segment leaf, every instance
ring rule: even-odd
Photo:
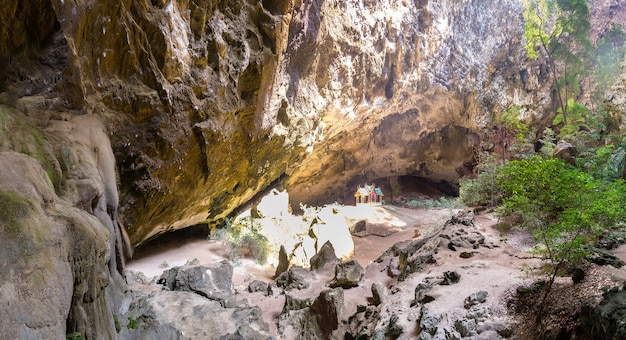
[[[563,123],[563,114],[561,113],[559,113],[554,119],[552,123],[553,125],[557,125],[561,123],[562,121]],[[560,109],[559,110],[560,112]]]

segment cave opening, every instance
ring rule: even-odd
[[[164,233],[155,236],[143,243],[135,249],[132,261],[136,261],[147,258],[154,257],[155,255],[162,254],[172,249],[176,249],[193,242],[206,241],[210,235],[210,229],[207,223],[204,223]]]
[[[396,204],[413,200],[438,200],[443,197],[450,198],[457,198],[459,194],[459,190],[458,185],[444,180],[436,180],[420,176],[405,175],[401,176],[396,176],[382,177],[367,181],[368,184],[374,184],[382,189],[384,195],[384,200],[385,204]],[[354,204],[354,192],[351,191],[342,202],[344,204]]]

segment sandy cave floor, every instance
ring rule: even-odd
[[[371,225],[372,221],[381,228],[390,228],[398,231],[384,237],[373,235],[362,237],[353,236],[355,247],[354,253],[351,259],[357,260],[363,267],[367,267],[385,251],[398,242],[414,238],[417,230],[421,236],[427,236],[445,223],[456,210],[446,209],[411,209],[392,206],[384,206],[371,209],[371,215],[364,217]],[[161,275],[163,271],[176,266],[181,266],[193,259],[197,259],[201,263],[213,263],[228,259],[228,255],[220,241],[208,240],[204,237],[196,236],[191,236],[178,239],[171,239],[161,242],[157,241],[151,244],[149,249],[141,249],[132,260],[127,263],[126,269],[144,273],[148,278]],[[255,279],[270,281],[275,272],[275,266],[260,266],[252,260],[244,259],[239,266],[235,266],[233,279],[236,288],[240,291],[247,287],[248,283]],[[354,223],[362,218],[355,214],[354,207],[346,206],[344,213],[349,223]]]
[[[371,287],[374,282],[382,283],[396,293],[388,295],[395,313],[403,314],[405,335],[415,336],[419,309],[410,307],[416,285],[430,278],[439,277],[446,271],[455,271],[462,276],[458,284],[446,286],[437,285],[428,293],[437,299],[429,304],[429,311],[451,315],[462,315],[465,311],[463,304],[464,298],[480,290],[488,291],[487,306],[497,314],[506,315],[506,298],[514,288],[523,283],[530,283],[534,278],[526,269],[539,264],[539,260],[531,257],[527,252],[531,239],[522,232],[511,232],[504,235],[494,227],[498,221],[490,214],[478,215],[475,219],[475,227],[486,237],[486,243],[494,245],[491,249],[483,247],[473,250],[474,256],[468,259],[460,258],[459,253],[443,248],[435,256],[437,263],[426,267],[423,271],[412,275],[405,282],[399,282],[387,276],[384,264],[374,262],[382,253],[397,242],[430,235],[440,227],[456,211],[449,209],[410,209],[384,205],[367,218],[373,218],[378,226],[399,230],[386,237],[371,235],[364,237],[353,236],[355,247],[353,258],[366,268],[366,275],[358,287],[344,290],[344,307],[342,320],[355,313],[358,305],[366,305],[372,296]],[[185,264],[188,260],[197,259],[201,264],[223,261],[227,256],[221,242],[196,238],[183,240],[170,240],[140,252],[137,257],[127,264],[127,269],[142,272],[148,277],[159,276],[165,269]],[[274,266],[261,266],[250,260],[245,260],[234,268],[233,282],[239,299],[246,299],[253,305],[258,305],[263,311],[265,321],[269,324],[271,333],[277,335],[275,319],[279,316],[284,304],[284,295],[266,296],[262,293],[247,293],[247,285],[254,280],[270,281],[275,271]],[[298,292],[299,297],[315,297],[333,278],[332,268],[316,273],[316,279],[309,288]],[[626,269],[609,269],[612,278],[626,278]],[[613,252],[626,261],[626,245]],[[346,211],[347,218],[357,220],[358,216],[350,216],[350,211]]]

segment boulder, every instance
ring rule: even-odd
[[[357,287],[359,284],[365,273],[364,269],[355,259],[350,261],[339,264],[335,267],[335,274],[333,279],[329,285],[332,288],[340,287],[345,288]]]
[[[385,334],[385,338],[388,339],[396,339],[400,337],[400,335],[405,331],[400,323],[398,323],[399,318],[395,313],[390,316],[389,321]]]
[[[285,302],[282,309],[281,314],[285,314],[291,311],[304,309],[305,308],[310,307],[313,302],[312,298],[301,298],[297,296],[290,294],[285,294]]]
[[[454,284],[458,283],[461,277],[461,275],[454,271],[447,271],[443,273],[443,279],[440,285],[447,285]]]
[[[431,264],[436,262],[433,256],[435,253],[440,243],[439,237],[431,237],[426,239],[413,242],[406,247],[399,249],[398,261],[400,273],[398,277],[398,281],[403,281],[412,273],[420,271],[426,264]]]
[[[289,269],[290,265],[290,261],[285,248],[283,244],[280,247],[278,259],[278,264],[275,271],[274,278],[280,277],[279,276],[279,275],[285,272]]]
[[[267,293],[268,289],[268,284],[265,282],[258,280],[253,280],[248,286],[248,290],[250,293],[259,292]]]
[[[130,285],[135,284],[141,284],[145,285],[150,283],[150,279],[147,278],[143,272],[130,270],[125,270],[124,272],[124,276],[126,283]]]
[[[605,250],[597,248],[593,248],[592,253],[588,257],[589,260],[594,263],[601,266],[606,265],[610,265],[616,268],[620,268],[624,266],[625,262],[613,254]]]
[[[340,316],[343,309],[344,301],[344,296],[343,289],[339,288],[329,289],[323,290],[311,306],[311,314],[315,316],[316,320],[320,326],[323,338],[330,339],[333,331],[337,329],[340,321]]]
[[[457,213],[444,223],[444,226],[439,234],[442,241],[441,245],[455,252],[457,248],[466,248],[475,249],[480,247],[485,241],[485,237],[475,228],[473,223],[474,215],[471,210],[464,210]],[[464,252],[462,257],[467,258],[473,255],[471,252]]]
[[[468,309],[473,306],[480,303],[484,303],[488,294],[488,292],[484,291],[479,291],[479,292],[471,294],[471,295],[467,297],[464,301],[464,306],[467,310]]]
[[[429,312],[428,308],[422,306],[420,309],[419,316],[418,324],[420,329],[426,334],[433,335],[437,332],[439,323],[442,319],[442,315],[438,314],[433,314]]]
[[[576,156],[579,154],[578,150],[571,144],[563,140],[559,140],[553,151],[552,155],[554,158],[558,158],[562,159],[566,163],[573,164]]]
[[[430,297],[426,294],[432,287],[432,285],[424,283],[421,283],[416,286],[415,291],[415,304],[420,303],[425,303],[433,301],[432,297]]]
[[[278,330],[282,338],[315,339],[332,339],[337,338],[333,333],[338,327],[340,322],[339,318],[343,309],[343,290],[339,288],[323,290],[310,306],[296,309],[289,308],[278,317]],[[307,302],[301,301],[300,307]]]
[[[385,302],[387,295],[387,289],[384,285],[379,282],[375,282],[374,284],[373,282],[371,289],[373,297],[372,297],[371,301],[372,305],[377,306],[384,302]]]
[[[580,319],[580,328],[587,331],[580,336],[596,339],[626,339],[626,325],[623,320],[626,320],[626,284],[621,290],[615,289],[609,291],[605,293],[599,305],[595,308],[591,307],[583,308]]]
[[[454,325],[454,329],[463,337],[467,337],[476,334],[476,321],[472,319],[468,319],[463,318],[455,320]]]
[[[279,275],[275,280],[277,286],[285,290],[289,290],[296,289],[298,290],[308,288],[310,284],[308,283],[313,279],[314,275],[310,272],[304,268],[297,266],[289,268],[289,270]]]
[[[272,281],[267,284],[267,290],[265,295],[268,296],[276,296],[280,294],[281,293],[281,289],[278,286],[275,281]]]
[[[323,269],[326,265],[331,264],[335,264],[340,262],[338,258],[336,257],[334,248],[332,244],[328,241],[323,244],[318,253],[313,256],[310,261],[311,269],[314,270],[318,270]]]
[[[586,274],[585,270],[579,267],[575,268],[572,274],[572,281],[576,284],[582,282],[586,276]]]
[[[609,230],[603,230],[602,233],[596,242],[595,247],[602,249],[609,250],[616,249],[620,245],[626,243],[625,232],[621,231]]]
[[[467,226],[463,224],[446,224],[439,235],[445,241],[441,243],[444,244],[451,250],[456,251],[456,248],[463,248],[478,249],[485,241],[485,237],[472,226]]]
[[[367,231],[367,227],[366,220],[360,220],[350,227],[351,232],[355,234],[365,233]]]
[[[474,217],[475,217],[473,212],[471,209],[468,209],[457,212],[444,224],[452,224],[450,225],[461,224],[467,226],[474,226]]]
[[[120,328],[117,338],[121,340],[144,339],[239,339],[265,340],[271,339],[268,325],[263,319],[260,307],[247,305],[233,308],[224,307],[220,302],[208,299],[198,294],[188,291],[171,291],[163,290],[153,292],[147,295],[136,296],[128,311],[118,317]]]
[[[225,260],[221,262],[205,265],[197,265],[174,267],[165,271],[158,280],[157,283],[164,285],[168,289],[174,291],[190,291],[210,299],[218,301],[224,304],[233,298],[235,293],[232,280],[233,268],[231,264]]]

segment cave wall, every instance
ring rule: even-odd
[[[539,118],[551,104],[549,96],[543,92],[544,71],[541,65],[527,61],[522,47],[523,9],[519,1],[486,2],[482,1],[423,1],[405,2],[347,1],[339,2],[325,1],[315,16],[319,27],[314,38],[294,40],[311,41],[311,50],[317,51],[304,68],[309,80],[301,80],[299,88],[311,89],[323,101],[322,124],[325,128],[318,144],[290,175],[288,182],[293,203],[304,201],[310,204],[341,200],[359,184],[379,177],[411,175],[454,183],[472,170],[474,149],[479,142],[477,132],[497,114],[515,105],[522,105],[524,117],[530,121]],[[293,25],[293,36],[306,35],[302,30]],[[316,97],[306,92],[302,97]]]
[[[7,305],[0,318],[8,337],[58,338],[75,331],[89,338],[115,338],[112,313],[120,306],[121,270],[133,247],[168,231],[223,218],[277,182],[288,189],[293,205],[333,202],[352,192],[355,186],[380,177],[409,175],[453,183],[473,169],[473,149],[479,142],[479,132],[497,114],[517,104],[530,124],[550,121],[554,110],[545,65],[525,58],[521,37],[522,25],[522,1],[442,0],[389,1],[358,0],[233,0],[215,1],[193,0],[6,0],[0,10],[0,190],[2,200],[0,237],[7,246],[0,249],[0,296]],[[592,7],[593,41],[608,29],[606,17],[624,25],[624,5],[611,0],[595,0]],[[623,74],[608,99],[607,106],[619,126],[626,111]]]
[[[355,185],[377,177],[412,175],[453,183],[473,169],[473,149],[479,141],[477,134],[497,113],[519,104],[527,122],[548,121],[553,108],[545,65],[526,59],[522,44],[522,4],[520,0],[484,1],[417,0],[413,1],[258,0],[209,2],[197,0],[113,0],[96,2],[86,0],[12,1],[1,13],[5,17],[0,34],[7,36],[24,21],[38,26],[1,43],[2,59],[11,61],[0,89],[19,99],[31,116],[47,122],[90,113],[102,117],[114,152],[119,190],[119,223],[124,225],[134,246],[168,231],[223,218],[272,184],[281,180],[289,191],[293,205],[331,202],[351,191]],[[600,9],[612,7],[608,0],[595,2],[597,16],[620,12]]]
[[[541,87],[541,66],[525,63],[521,46],[521,3],[513,0],[487,4],[477,1],[394,1],[382,3],[374,1],[141,1],[51,1],[68,48],[68,66],[64,72],[65,97],[84,112],[104,116],[117,160],[121,194],[120,212],[134,246],[167,231],[224,217],[279,178],[287,178],[286,184],[295,206],[300,202],[311,204],[331,201],[363,180],[391,175],[414,175],[453,182],[471,170],[475,132],[496,113],[514,104],[532,104],[524,114],[539,116],[550,98],[533,92]],[[520,66],[528,75],[522,79]]]

